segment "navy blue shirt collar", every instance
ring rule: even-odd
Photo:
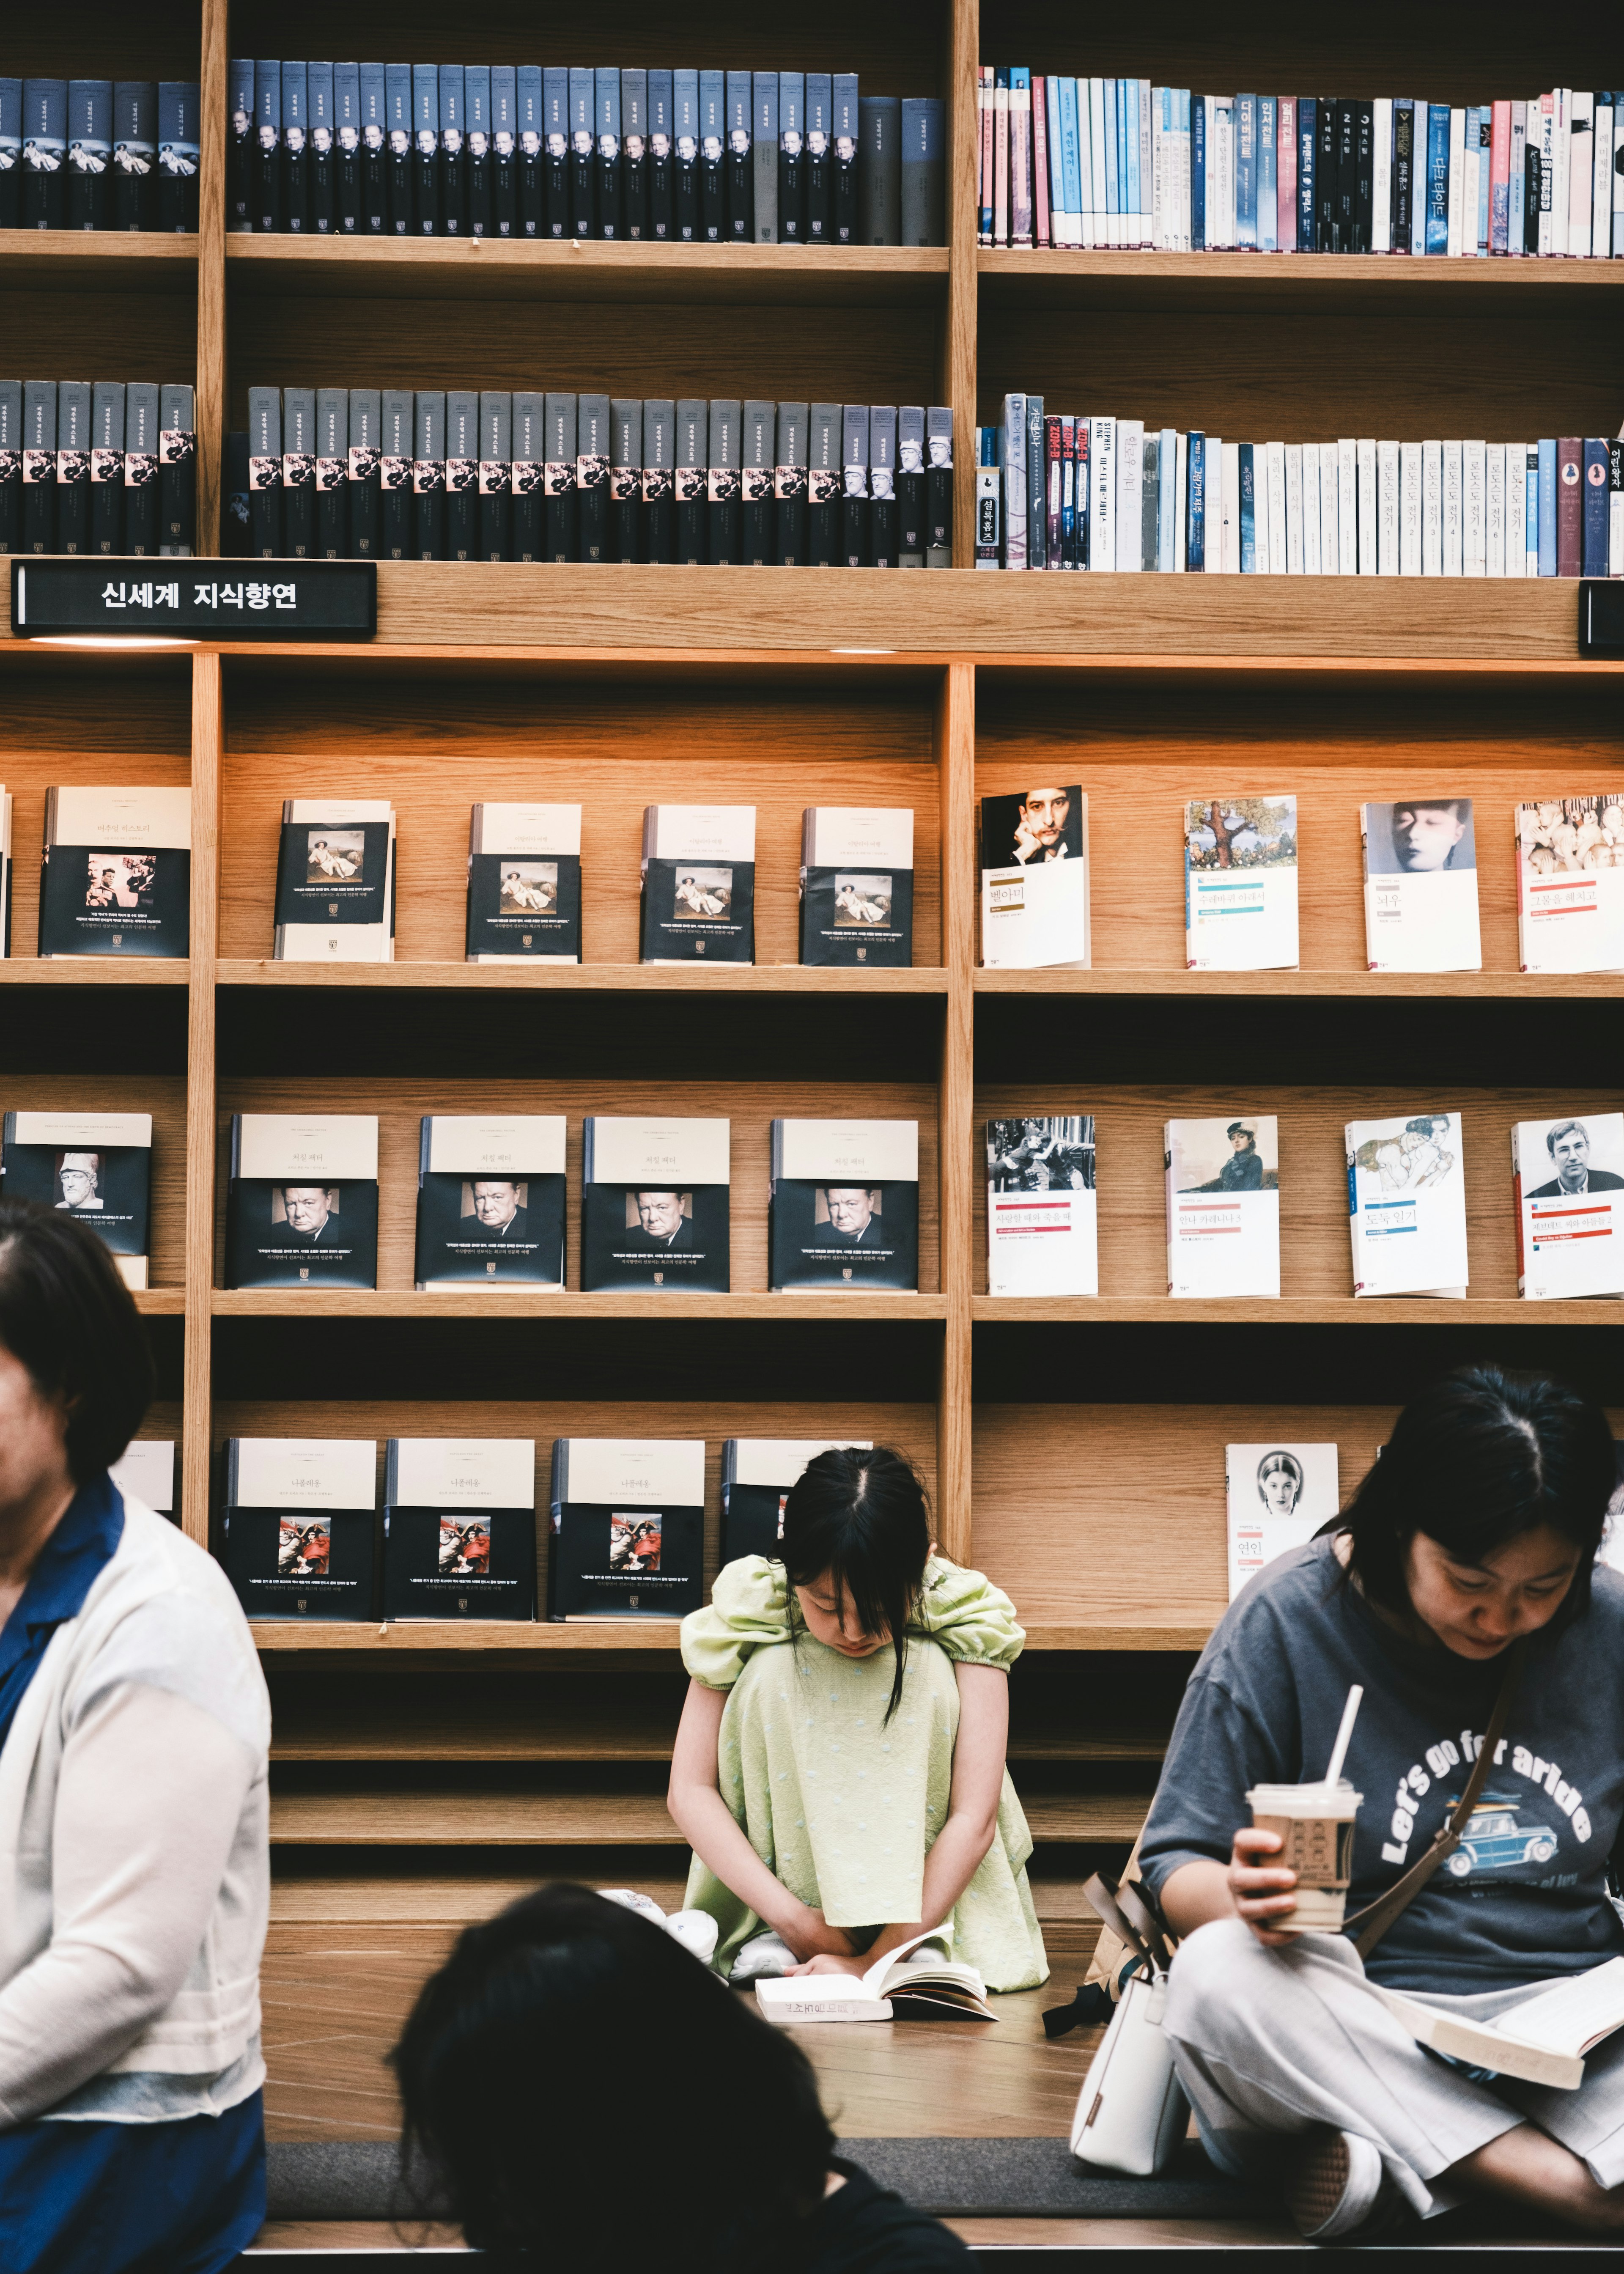
[[[125,1518],[122,1495],[106,1472],[82,1485],[46,1542],[21,1595],[0,1633],[0,1683],[36,1645],[36,1637],[79,1614],[94,1583],[119,1546]]]

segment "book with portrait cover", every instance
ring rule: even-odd
[[[1086,968],[1090,960],[1090,916],[1087,871],[1087,801],[1078,784],[982,797],[980,805],[982,964],[989,968]]]
[[[1472,800],[1441,798],[1364,805],[1361,811],[1368,968],[1373,971],[1435,972],[1480,969],[1482,965]]]
[[[1185,803],[1184,889],[1187,968],[1220,970],[1296,969],[1299,964],[1297,798],[1284,795],[1203,798]]]
[[[387,802],[312,798],[284,801],[280,840],[274,911],[274,960],[377,962],[394,960],[395,815]]]
[[[1347,1124],[1345,1135],[1355,1297],[1416,1294],[1464,1299],[1469,1283],[1461,1116],[1448,1111]]]
[[[1278,1297],[1280,1293],[1280,1237],[1278,1126],[1275,1116],[1244,1115],[1171,1120],[1164,1126],[1169,1295],[1179,1297]]]
[[[1043,1294],[1094,1296],[1099,1293],[1094,1116],[1074,1115],[989,1119],[985,1133],[988,1171],[988,1292],[995,1296]]]
[[[376,1618],[376,1440],[231,1438],[225,1444],[221,1561],[249,1619],[371,1620]]]
[[[155,1512],[174,1517],[176,1443],[171,1440],[137,1440],[132,1441],[120,1458],[109,1465],[109,1474],[122,1494],[135,1496]]]
[[[914,813],[909,809],[812,808],[804,809],[800,887],[801,965],[909,967],[912,960]]]
[[[771,1177],[769,1210],[770,1286],[773,1292],[808,1287],[917,1291],[919,1270],[919,1124],[911,1120],[786,1118],[771,1123]]]
[[[189,949],[191,793],[188,788],[52,787],[47,790],[39,914],[38,955],[42,958],[108,955],[184,959]]]
[[[647,1117],[587,1116],[583,1124],[581,1285],[583,1293],[633,1286],[675,1291],[729,1291],[730,1177],[730,1123],[726,1119]]]
[[[1624,971],[1624,798],[1605,794],[1518,802],[1515,816],[1517,858],[1520,968],[1528,972],[1582,974]]]
[[[471,1284],[500,1288],[562,1287],[564,1283],[566,1124],[564,1116],[424,1116],[421,1121],[415,1281],[417,1291]]]
[[[1515,1203],[1517,1216],[1519,1291],[1529,1299],[1624,1296],[1624,1115],[1606,1113],[1514,1123],[1511,1136]]]
[[[387,1620],[495,1619],[532,1621],[536,1615],[535,1442],[530,1439],[390,1438],[386,1443],[382,1560],[382,1616]]]
[[[553,1444],[546,1615],[556,1622],[682,1617],[702,1602],[705,1446],[702,1441],[560,1438]]]
[[[523,963],[538,960],[581,961],[581,805],[483,803],[471,807],[465,959],[473,963]]]
[[[128,1287],[140,1291],[149,1285],[151,1115],[131,1113],[7,1111],[4,1116],[0,1193],[6,1201],[32,1202],[77,1216],[99,1235]]]
[[[827,1450],[843,1449],[871,1449],[873,1441],[844,1439],[822,1441],[729,1439],[724,1442],[721,1481],[721,1564],[753,1555],[777,1561],[781,1557],[785,1508],[790,1492],[813,1458]]]
[[[1249,1579],[1283,1554],[1306,1544],[1340,1510],[1337,1444],[1274,1442],[1226,1445],[1227,1547],[1228,1600],[1233,1602]]]
[[[229,1289],[312,1286],[371,1289],[376,1286],[378,1240],[378,1121],[375,1116],[288,1113],[232,1116],[225,1248],[225,1285]]]
[[[650,963],[723,962],[754,962],[753,915],[756,814],[754,806],[671,806],[645,808],[642,861],[641,960]]]

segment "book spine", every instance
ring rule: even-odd
[[[898,415],[895,406],[875,406],[868,411],[870,497],[868,536],[870,565],[879,569],[898,566],[898,508],[896,492]]]
[[[1277,220],[1278,214],[1277,147],[1277,99],[1261,94],[1257,98],[1257,191],[1256,220],[1257,249],[1261,252],[1273,252],[1278,249]]]
[[[349,402],[349,463],[348,499],[351,558],[376,559],[379,543],[381,406],[379,389],[350,389]]]
[[[1579,438],[1562,438],[1557,444],[1557,576],[1566,578],[1577,578],[1582,569],[1583,530],[1584,445]]]
[[[700,235],[699,164],[700,161],[700,83],[697,71],[680,70],[673,72],[673,236],[680,241],[693,241]]]
[[[901,216],[902,133],[899,100],[894,97],[861,97],[860,103],[860,153],[857,180],[857,222],[859,241],[866,245],[897,245],[904,242]]]
[[[644,398],[643,407],[643,441],[642,453],[644,549],[650,563],[664,563],[672,561],[674,534],[674,465],[675,402],[668,398]]]
[[[771,400],[753,399],[744,402],[741,438],[741,557],[745,565],[765,566],[773,564],[775,405]]]
[[[445,558],[465,562],[478,558],[479,397],[471,390],[448,390],[446,398],[445,485]]]
[[[310,230],[309,106],[307,65],[304,62],[284,61],[282,65],[282,180],[281,206],[283,230],[288,233],[306,234]]]
[[[831,567],[840,559],[843,419],[841,404],[814,402],[810,406],[808,433],[808,479],[807,527],[807,558],[813,568]]]
[[[282,467],[281,399],[277,388],[255,387],[249,389],[250,483],[250,558],[267,559],[282,557]],[[156,421],[154,418],[147,445],[153,453],[151,480],[155,490]],[[136,388],[130,389],[129,410],[139,410]],[[127,481],[130,453],[126,454]]]
[[[199,84],[187,81],[160,81],[158,87],[158,184],[155,202],[157,229],[166,233],[195,234],[199,230]]]
[[[642,427],[643,408],[640,398],[614,398],[610,405],[609,557],[616,562],[630,564],[639,560]],[[518,475],[517,453],[519,397],[515,395],[515,493]]]
[[[620,214],[622,232],[629,241],[645,241],[649,235],[649,124],[648,72],[644,69],[623,69],[620,73],[621,119],[620,174]]]
[[[806,76],[806,188],[807,241],[811,244],[827,244],[831,241],[833,184],[832,117],[832,74],[808,72]]]
[[[719,243],[726,235],[726,171],[725,162],[726,116],[725,72],[709,69],[699,72],[700,106],[700,156],[699,177],[701,241]]]
[[[294,388],[283,390],[282,478],[283,501],[283,546],[288,557],[301,560],[312,558],[316,546],[316,396],[313,389]]]
[[[995,66],[992,113],[993,145],[992,245],[996,248],[1007,248],[1009,238],[1009,72],[1007,67]]]
[[[804,403],[778,403],[777,417],[777,443],[774,478],[775,561],[785,566],[802,566],[807,559],[808,480],[809,406]]]
[[[600,565],[608,559],[611,435],[611,404],[607,395],[584,393],[577,396],[575,457],[578,559],[583,563]]]
[[[410,226],[413,234],[432,237],[440,231],[440,83],[438,67],[432,64],[411,66],[411,145],[410,169],[412,192]],[[396,233],[402,233],[396,218]]]
[[[710,565],[737,565],[740,559],[741,526],[742,403],[735,399],[718,398],[710,402],[708,425],[707,521],[708,558]]]
[[[519,208],[520,153],[519,132],[518,73],[515,66],[496,64],[491,67],[490,133],[491,230],[498,237],[511,238],[520,234]]]
[[[776,243],[778,237],[778,73],[757,71],[753,77],[753,139],[752,159],[753,189],[753,231],[756,243]]]
[[[547,234],[544,80],[540,66],[521,65],[515,68],[515,234],[530,240]]]
[[[415,521],[413,483],[415,448],[415,413],[413,395],[409,390],[384,389],[380,394],[379,486],[380,489],[380,558],[407,561],[414,555]],[[311,405],[311,425],[317,425],[317,413],[312,392]],[[312,487],[315,462],[312,458]]]
[[[545,396],[540,391],[515,390],[512,399],[512,448],[510,519],[512,557],[518,561],[535,561],[544,557],[545,522]],[[641,404],[632,406],[641,422]]]
[[[990,425],[977,428],[976,523],[974,566],[977,571],[998,569],[1001,552],[999,519],[1000,471],[997,461],[998,429]]]
[[[995,166],[995,67],[982,64],[978,70],[977,94],[977,112],[979,139],[978,246],[989,249],[993,243]]]
[[[595,233],[595,174],[597,109],[595,69],[572,66],[568,71],[568,129],[569,237],[578,240],[590,238]]]
[[[778,80],[779,160],[778,191],[778,240],[787,243],[803,243],[806,237],[804,120],[805,104],[805,76],[798,72],[779,72]]]
[[[465,237],[468,233],[465,67],[444,63],[438,67],[439,132],[437,231],[447,236]]]
[[[89,382],[64,380],[57,386],[56,497],[56,550],[64,554],[80,555],[88,550],[90,522],[89,472],[92,418],[92,390]]]
[[[357,70],[362,123],[359,162],[362,233],[372,235],[410,233],[410,66],[363,62]]]
[[[106,557],[119,553],[122,539],[124,477],[125,387],[122,382],[97,381],[93,391],[90,460],[90,550]],[[6,543],[6,531],[13,516],[6,513],[7,467],[17,456],[15,443],[21,408],[9,409],[0,382],[0,553],[14,550],[15,537]]]
[[[1583,445],[1583,498],[1580,574],[1586,578],[1605,578],[1609,574],[1609,449],[1605,439],[1586,438]]]
[[[1026,466],[1026,416],[1025,394],[1014,394],[1003,397],[1003,422],[998,430],[1001,440],[1003,492],[1001,501],[1002,568],[1014,571],[1025,571],[1027,565],[1026,539],[1027,491]]]
[[[1281,252],[1297,252],[1297,103],[1295,98],[1284,94],[1278,99],[1276,137],[1276,246]]]
[[[1607,444],[1609,461],[1608,505],[1608,576],[1617,578],[1624,575],[1624,440],[1613,439]]]
[[[545,397],[545,456],[544,476],[545,558],[552,562],[568,562],[577,559],[576,490],[578,447],[578,398],[574,393],[548,393]]]
[[[318,557],[331,560],[347,557],[348,418],[348,390],[335,388],[316,390],[315,440],[315,487],[316,549]]]
[[[480,238],[494,234],[494,184],[495,160],[492,135],[492,72],[490,66],[469,64],[464,75],[464,177],[468,235]]]
[[[675,560],[680,565],[703,565],[708,558],[708,532],[707,526],[709,405],[703,398],[677,399],[674,440]]]
[[[647,161],[648,235],[652,240],[669,241],[674,234],[674,143],[673,139],[674,74],[671,71],[650,70],[648,75],[648,149]]]
[[[252,229],[259,233],[278,233],[282,227],[282,65],[278,60],[258,59],[254,64],[254,149],[252,176]]]
[[[898,519],[898,564],[899,568],[921,569],[926,566],[927,478],[925,468],[925,414],[923,406],[900,406],[898,412],[898,469],[897,480]]]
[[[485,561],[500,561],[511,557],[512,395],[500,391],[487,391],[479,395],[478,485],[478,557]],[[386,433],[389,396],[385,396]]]
[[[562,240],[575,235],[571,217],[571,128],[570,74],[567,68],[548,66],[543,69],[543,123],[540,156],[544,215],[543,233],[550,238]]]
[[[903,98],[899,109],[898,240],[905,245],[946,246],[945,104],[938,98]]]
[[[624,234],[621,219],[622,141],[621,72],[618,67],[597,68],[594,73],[595,98],[595,183],[598,237],[604,240],[613,240]]]
[[[109,79],[71,79],[68,85],[65,219],[70,230],[103,230],[109,226],[109,171],[113,139],[113,83]]]
[[[955,438],[952,410],[946,406],[929,406],[926,417],[927,456],[927,568],[944,568],[953,566],[953,543],[952,471]]]
[[[250,233],[253,230],[255,124],[253,60],[232,58],[228,64],[227,224],[229,233]],[[114,90],[114,132],[113,227],[124,230],[146,226],[138,216],[136,184],[150,180],[154,136],[147,136],[145,152],[132,147],[129,130],[139,127],[139,82],[119,83]],[[155,87],[153,125],[155,130]],[[0,227],[7,223],[0,211]]]
[[[1025,465],[1026,490],[1026,536],[1028,568],[1041,570],[1059,564],[1049,561],[1048,553],[1046,498],[1047,494],[1044,398],[1030,393],[1026,399]]]
[[[751,72],[730,70],[726,75],[726,144],[725,157],[726,191],[726,237],[730,243],[747,244],[756,241],[754,222],[754,169],[753,150],[754,111]],[[853,165],[855,158],[855,116],[851,129]],[[850,242],[850,220],[848,215],[846,234],[841,241]]]
[[[1017,249],[1031,249],[1033,244],[1032,98],[1031,74],[1027,67],[1012,67],[1010,72],[1009,109],[1010,122],[1010,230],[1011,245]]]
[[[308,163],[310,187],[310,219],[312,234],[336,235],[336,158],[335,66],[329,62],[312,62],[308,64],[309,124]]]
[[[1049,169],[1049,139],[1047,107],[1049,81],[1044,75],[1036,75],[1032,81],[1032,158],[1034,244],[1038,248],[1047,249],[1056,242],[1052,233]],[[907,104],[904,105],[904,166],[908,165]],[[908,236],[905,228],[904,242],[929,242]]]

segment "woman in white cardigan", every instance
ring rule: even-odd
[[[24,2274],[216,2274],[252,2240],[265,2214],[258,1972],[267,1919],[268,1699],[245,1620],[218,1565],[174,1526],[117,1487],[107,1472],[140,1423],[153,1385],[144,1328],[106,1250],[87,1228],[50,1210],[0,1204],[0,2268]]]

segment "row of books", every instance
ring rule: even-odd
[[[196,232],[199,226],[199,83],[92,79],[23,79],[0,75],[0,229]]]
[[[195,545],[196,449],[194,389],[187,384],[0,379],[0,554],[191,555]]]
[[[1342,439],[1334,442],[1229,442],[1202,431],[1147,430],[1141,420],[1049,414],[1043,396],[1013,392],[1004,396],[1002,424],[977,427],[976,568],[1392,576],[1594,577],[1624,575],[1624,440],[1572,437],[1524,442]]]
[[[1624,176],[1616,166],[1615,94],[1560,88],[1532,98],[1455,107],[1422,99],[1204,95],[1139,79],[1034,75],[1028,68],[981,65],[979,77],[980,169],[979,241],[983,246],[1389,254],[1453,257],[1624,257]]]
[[[237,231],[690,242],[944,245],[944,104],[932,97],[861,96],[857,74],[259,60],[231,62],[229,228]]]
[[[952,414],[949,407],[711,399],[643,399],[576,393],[251,387],[247,436],[228,436],[228,522],[237,557],[424,559],[921,568],[951,566]]]
[[[1461,1114],[1423,1111],[1345,1125],[1345,1150],[1354,1297],[1464,1297],[1469,1281]],[[1244,1111],[1169,1121],[1164,1127],[1168,1295],[1181,1299],[1280,1297],[1280,1156],[1277,1117]],[[1528,1300],[1624,1296],[1624,1114],[1591,1114],[1514,1123],[1510,1133],[1520,1293]],[[987,1123],[989,1292],[995,1296],[1099,1294],[1094,1117],[1045,1115]]]

